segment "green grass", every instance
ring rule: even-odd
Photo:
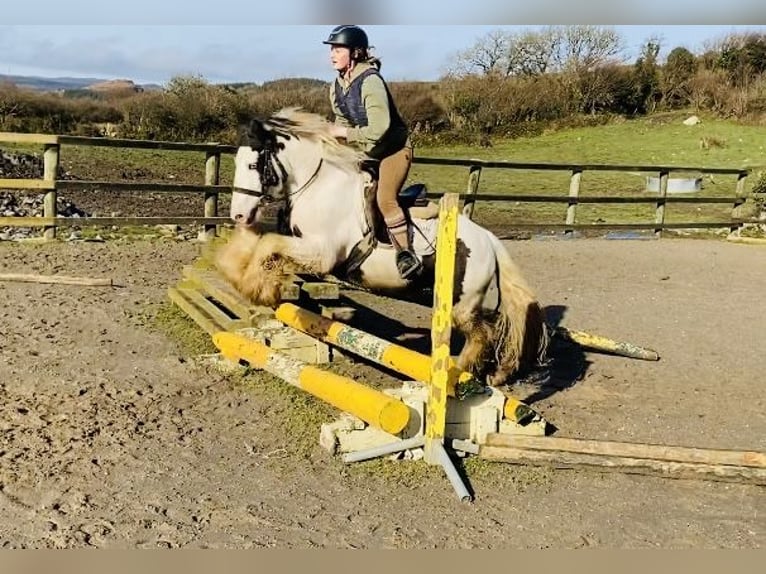
[[[462,145],[417,147],[415,152],[418,157],[439,157],[538,163],[637,165],[655,165],[702,168],[735,168],[763,165],[765,144],[763,127],[740,125],[730,121],[705,118],[696,127],[681,124],[689,113],[670,113],[634,120],[625,120],[599,126],[577,128],[548,133],[536,137],[494,141],[492,148],[479,148]],[[533,195],[538,194],[567,196],[569,188],[570,171],[517,170],[489,168],[482,171],[479,193]],[[605,195],[617,197],[632,195],[656,196],[645,191],[645,177],[657,173],[622,172],[614,171],[600,172],[584,171],[579,191],[582,197]],[[566,203],[486,203],[478,202],[475,213],[478,219],[488,211],[500,210],[508,223],[565,221]],[[649,222],[654,220],[654,204],[626,204],[622,205],[582,204],[577,207],[577,223],[606,222],[610,223]],[[414,164],[410,174],[410,181],[426,181],[433,192],[466,192],[468,168],[422,165]],[[731,216],[731,204],[669,204],[666,209],[666,222],[728,220]],[[695,195],[719,197],[734,196],[736,188],[736,176],[732,175],[703,176],[703,191]],[[715,139],[723,143],[722,147],[701,148],[700,142],[703,137]],[[749,191],[758,177],[750,177],[745,189]]]

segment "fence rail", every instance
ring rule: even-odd
[[[42,179],[0,179],[0,189],[36,190],[45,191],[43,217],[0,217],[0,227],[43,227],[45,238],[54,239],[57,227],[78,226],[110,226],[174,224],[202,225],[208,238],[216,235],[216,225],[228,224],[228,218],[218,216],[219,193],[229,193],[231,188],[220,184],[221,155],[236,153],[236,146],[207,143],[194,143],[40,134],[0,132],[0,142],[43,145],[44,174]],[[658,237],[666,229],[694,229],[727,228],[733,232],[749,221],[742,217],[742,207],[751,197],[746,191],[746,181],[753,167],[734,168],[683,166],[537,163],[453,158],[414,157],[413,164],[468,167],[466,192],[459,195],[464,203],[462,212],[472,218],[477,201],[566,204],[565,221],[539,223],[525,222],[509,224],[507,228],[517,230],[562,230],[569,233],[579,230],[653,230]],[[205,152],[205,176],[202,184],[172,184],[162,183],[57,180],[60,150],[63,145],[143,149],[152,150]],[[113,193],[122,191],[204,193],[204,212],[198,217],[87,217],[81,218],[59,217],[56,211],[57,191],[69,189],[107,189]],[[482,171],[490,169],[514,170],[563,171],[569,173],[569,186],[566,195],[479,193]],[[586,172],[641,172],[659,175],[659,192],[653,196],[584,196],[580,194],[582,175]],[[729,196],[668,196],[668,180],[671,173],[689,173],[715,175],[731,175],[737,177],[735,193]],[[582,204],[655,204],[654,220],[650,222],[585,224],[577,222],[577,207]],[[705,204],[731,204],[731,218],[724,221],[702,222],[666,222],[666,208],[668,204]],[[441,197],[442,193],[428,193],[431,198]]]

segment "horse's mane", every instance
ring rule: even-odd
[[[350,146],[340,143],[330,132],[331,123],[318,114],[303,111],[297,107],[289,107],[278,111],[269,118],[268,123],[275,131],[282,132],[302,138],[306,138],[321,143],[322,153],[325,160],[332,162],[353,171],[358,170],[360,162],[369,158],[362,152]]]

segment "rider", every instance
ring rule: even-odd
[[[338,75],[330,88],[330,99],[335,118],[333,135],[364,151],[371,159],[379,162],[379,178],[377,192],[377,201],[390,237],[397,252],[397,268],[402,278],[407,279],[420,272],[422,264],[413,251],[408,236],[407,222],[404,213],[397,200],[398,194],[408,175],[412,159],[412,148],[407,127],[399,114],[387,85],[379,73],[380,61],[370,55],[368,37],[364,30],[357,26],[341,25],[333,28],[324,44],[330,45],[330,60]]]

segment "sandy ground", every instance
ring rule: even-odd
[[[167,301],[166,288],[179,280],[181,268],[199,256],[198,243],[155,240],[34,246],[0,243],[0,271],[114,277],[120,287],[104,288],[0,282],[0,548],[88,547],[559,548],[597,547],[759,548],[766,542],[766,493],[762,487],[697,480],[678,480],[581,470],[556,470],[487,463],[465,465],[477,501],[460,504],[441,471],[421,463],[380,461],[346,466],[315,444],[320,425],[338,414],[308,400],[299,410],[299,392],[279,394],[279,385],[260,374],[234,379],[196,364],[181,344],[158,329],[153,318]],[[564,436],[766,451],[766,392],[763,385],[766,248],[703,240],[619,241],[581,239],[568,241],[516,241],[509,246],[552,317],[563,325],[654,348],[663,358],[655,363],[580,351],[563,345],[554,346],[551,379],[542,386],[527,384],[516,387]],[[429,309],[353,293],[357,304],[371,306],[393,336],[398,328],[404,342],[423,349],[422,328],[429,324]],[[358,377],[381,380],[369,366],[340,365]],[[324,414],[302,420],[307,409]]]

